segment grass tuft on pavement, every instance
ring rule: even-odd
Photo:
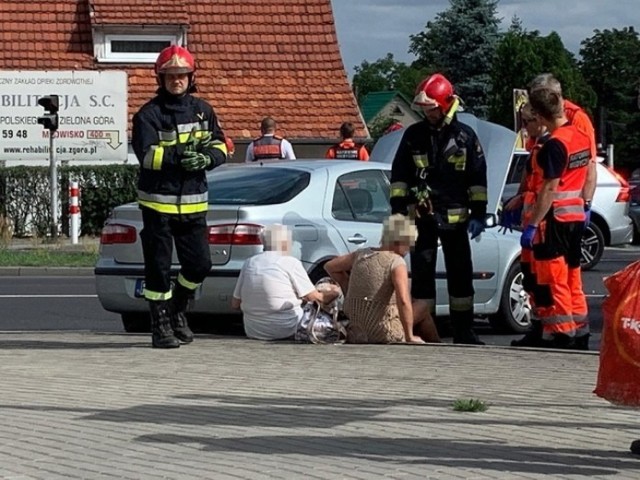
[[[487,410],[488,406],[485,402],[479,399],[456,399],[453,405],[453,411],[470,412],[483,412]]]

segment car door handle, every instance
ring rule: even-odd
[[[351,237],[348,237],[348,242],[355,244],[362,244],[367,242],[367,239],[363,236],[361,234],[357,234]]]

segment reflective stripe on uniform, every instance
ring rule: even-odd
[[[162,164],[164,153],[164,147],[155,145],[152,145],[145,155],[142,166],[145,168],[155,170],[159,170],[162,168]]]
[[[557,191],[553,193],[553,198],[558,200],[563,199],[565,199],[581,197],[581,191]]]
[[[425,168],[429,166],[429,163],[427,155],[422,154],[420,155],[413,155],[413,160],[415,165],[419,168]]]
[[[390,186],[390,197],[406,197],[408,193],[408,184],[404,182],[393,182]]]
[[[191,282],[184,278],[184,277],[181,272],[180,274],[179,272],[177,279],[178,284],[182,285],[184,287],[190,290],[194,290],[201,284],[199,283],[195,283]]]
[[[145,299],[153,301],[163,301],[170,300],[172,297],[172,293],[171,291],[165,292],[157,292],[149,290],[145,288],[144,291],[144,295]]]
[[[483,186],[471,186],[469,189],[469,195],[470,201],[487,201],[488,199],[487,192],[487,188]]]
[[[185,214],[205,212],[208,208],[208,196],[207,192],[199,194],[187,195],[180,196],[170,195],[153,194],[142,191],[138,191],[138,203],[141,205],[163,213],[174,214]]]
[[[449,307],[451,311],[467,311],[473,308],[473,296],[465,297],[455,297],[449,296]]]
[[[584,217],[584,207],[581,205],[565,205],[554,208],[554,215],[575,215]]]
[[[459,223],[464,222],[468,219],[469,215],[467,208],[457,208],[453,209],[447,209],[447,220],[449,224]]]

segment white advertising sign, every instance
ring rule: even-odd
[[[59,95],[59,128],[54,134],[55,159],[62,161],[125,161],[127,157],[127,73],[122,71],[0,71],[0,160],[49,160],[49,131],[37,122],[37,118],[47,113],[37,100],[45,95]]]

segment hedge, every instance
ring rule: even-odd
[[[69,200],[68,196],[69,180],[78,181],[81,191],[80,198],[81,220],[81,235],[98,236],[106,220],[115,206],[137,200],[137,186],[138,165],[91,165],[89,166],[62,166],[58,168],[58,210],[59,214],[58,223],[64,233],[68,232],[69,217],[68,212]],[[33,235],[44,238],[50,232],[51,222],[50,188],[49,167],[45,166],[0,167],[0,215],[12,219],[14,227],[14,236],[21,237]]]

